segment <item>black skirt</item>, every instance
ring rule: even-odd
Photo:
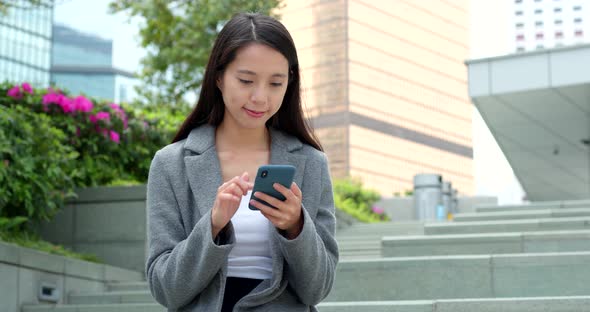
[[[238,301],[252,291],[255,287],[259,285],[262,280],[256,279],[243,278],[231,277],[227,277],[226,282],[224,295],[222,308],[221,312],[231,312]]]

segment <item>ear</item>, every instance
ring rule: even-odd
[[[218,75],[217,79],[216,80],[216,85],[220,91],[223,89],[223,84],[222,75]]]

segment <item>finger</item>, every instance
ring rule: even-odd
[[[219,199],[222,201],[232,202],[239,203],[241,200],[241,198],[233,194],[227,193],[223,193],[219,194]]]
[[[273,186],[273,188],[283,195],[284,197],[285,195],[286,200],[290,200],[297,199],[294,197],[296,197],[292,191],[281,184],[279,183],[274,183]]]
[[[241,195],[246,195],[248,191],[250,188],[249,183],[245,181],[243,181],[241,176],[235,176],[235,177],[226,182],[226,188],[230,187],[232,184],[237,186],[240,190]]]
[[[272,217],[275,218],[279,218],[281,215],[280,211],[276,209],[266,205],[254,199],[250,199],[250,204],[259,209],[263,215],[267,215]]]
[[[241,197],[245,195],[243,192],[243,191],[236,183],[232,183],[221,193],[227,193],[232,194],[241,198]]]
[[[281,209],[283,207],[284,203],[284,202],[269,195],[261,192],[255,192],[254,195],[257,198],[277,208],[277,209]]]
[[[302,199],[302,192],[301,190],[295,182],[293,182],[291,186],[291,190],[294,194],[294,195],[300,199]]]

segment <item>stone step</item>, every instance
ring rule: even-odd
[[[146,281],[143,282],[127,282],[111,283],[107,284],[107,290],[110,291],[136,291],[149,290],[149,287]]]
[[[337,231],[336,237],[343,236],[382,235],[416,235],[423,234],[423,222],[388,222],[386,223],[356,224],[344,229]]]
[[[81,293],[73,293],[68,296],[68,304],[107,304],[130,303],[155,303],[155,301],[148,290],[140,290],[138,291],[121,291],[103,292]]]
[[[576,217],[590,216],[590,208],[565,208],[559,209],[522,210],[512,211],[490,212],[461,213],[454,216],[453,221],[458,222],[480,221],[503,220],[530,219],[553,218]]]
[[[590,311],[590,296],[572,296],[570,297],[544,297],[522,298],[489,298],[467,299],[438,300],[432,301],[428,300],[408,301],[366,301],[344,302],[328,302],[322,303],[318,306],[319,312],[392,312],[390,311],[402,312],[496,312],[500,311],[505,312],[536,312],[540,311],[549,312],[555,312]]]
[[[545,231],[568,230],[581,230],[585,229],[590,230],[590,217],[574,217],[570,218],[554,218],[536,219],[514,220],[481,221],[465,222],[433,223],[428,223],[424,225],[424,233],[427,235],[484,233],[501,232],[514,232]]]
[[[590,208],[590,200],[575,200],[571,201],[557,201],[537,202],[529,204],[517,205],[505,205],[501,206],[495,205],[483,205],[475,207],[475,212],[492,212],[507,211],[524,210],[547,209],[575,208]]]
[[[157,303],[144,303],[140,304],[106,304],[84,305],[55,305],[51,304],[27,305],[23,305],[21,308],[21,312],[164,312],[168,310]]]
[[[452,299],[440,300],[394,301],[366,301],[326,302],[320,303],[317,307],[320,312],[388,312],[392,311],[401,312],[493,312],[535,312],[539,311],[548,312],[568,312],[575,311],[579,312],[590,311],[590,296],[566,296],[562,297],[503,298]],[[163,312],[167,309],[156,303],[152,304],[111,304],[89,305],[23,305],[21,311],[26,312]]]
[[[388,258],[365,260],[342,260],[338,265],[334,286],[326,301],[421,300],[438,299],[451,299],[554,296],[581,296],[590,295],[590,252],[560,253],[442,256]],[[359,288],[359,281],[365,281]]]
[[[584,251],[590,251],[590,230],[581,230],[577,231],[556,231],[500,233],[441,235],[411,236],[382,237],[382,257],[396,257],[444,255],[493,254],[520,253],[561,252]]]

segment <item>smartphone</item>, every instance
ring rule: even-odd
[[[278,183],[288,188],[290,188],[293,181],[295,171],[295,167],[290,165],[264,165],[259,167],[254,184],[251,198],[256,200],[270,207],[277,208],[257,198],[253,194],[256,192],[261,192],[278,199],[284,202],[285,198],[281,193],[274,189],[273,184]],[[249,203],[249,208],[252,210],[257,210],[259,209]]]

